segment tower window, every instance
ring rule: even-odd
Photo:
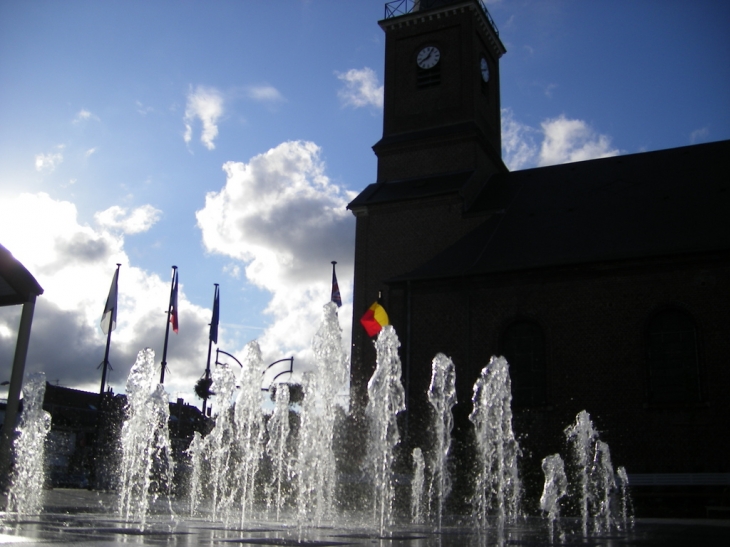
[[[441,64],[440,63],[431,68],[425,69],[418,67],[417,70],[417,89],[423,89],[440,85],[441,81],[441,72],[440,68]]]
[[[700,388],[696,329],[693,319],[683,311],[673,309],[661,312],[653,316],[649,321],[646,332],[649,384],[649,401],[653,403],[691,403],[700,401]]]
[[[513,323],[503,332],[500,343],[501,352],[507,360],[510,366],[510,374],[512,385],[513,404],[517,407],[539,406],[546,403],[546,369],[545,346],[543,332],[539,325],[531,321],[521,320]]]

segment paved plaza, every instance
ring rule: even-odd
[[[45,513],[18,521],[3,513],[0,528],[0,543],[8,545],[81,546],[162,545],[173,546],[220,545],[298,546],[311,547],[346,546],[361,547],[485,547],[500,545],[538,546],[550,545],[545,522],[539,519],[529,519],[517,526],[506,528],[502,537],[494,527],[481,533],[468,526],[444,526],[441,532],[418,526],[398,526],[382,535],[364,526],[308,527],[260,522],[248,523],[243,527],[230,523],[226,525],[205,518],[184,516],[184,507],[174,507],[172,512],[164,510],[169,504],[160,503],[152,509],[143,529],[138,523],[127,523],[108,507],[114,507],[115,495],[82,490],[57,489],[46,492]],[[699,546],[730,546],[730,520],[652,520],[637,520],[632,530],[583,539],[574,520],[564,522],[565,535],[562,539],[556,536],[552,545],[604,547]]]

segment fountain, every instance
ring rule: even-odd
[[[365,412],[368,419],[368,439],[366,463],[373,489],[373,515],[381,536],[387,527],[393,524],[393,503],[395,495],[393,470],[396,445],[401,441],[396,419],[397,414],[405,410],[405,395],[401,380],[402,370],[398,350],[400,343],[393,327],[387,324],[379,333],[376,342],[377,358],[375,371],[368,384],[368,402]]]
[[[413,478],[411,482],[411,521],[415,524],[422,524],[424,519],[422,512],[422,504],[424,492],[425,470],[425,461],[420,447],[413,448],[412,456],[414,468],[413,474]]]
[[[235,453],[234,446],[233,413],[232,402],[235,391],[235,376],[228,366],[224,365],[214,371],[212,379],[212,388],[219,397],[219,409],[216,419],[216,425],[202,444],[201,451],[201,459],[197,462],[198,468],[194,466],[193,476],[196,482],[206,476],[212,495],[211,505],[213,513],[211,518],[216,519],[221,514],[228,519],[230,510],[234,502],[235,492],[230,462]],[[203,474],[201,467],[203,462],[207,463],[207,474]],[[197,482],[190,488],[196,491],[202,491]]]
[[[358,482],[338,475],[337,417],[347,414],[337,403],[337,395],[347,377],[347,366],[334,304],[328,304],[313,343],[316,368],[304,376],[302,406],[293,407],[288,384],[276,385],[273,412],[265,411],[260,384],[263,365],[257,342],[246,345],[239,380],[227,365],[215,369],[212,387],[218,402],[214,425],[206,434],[194,433],[183,462],[172,462],[167,430],[168,398],[154,379],[154,353],[142,350],[128,378],[126,418],[121,434],[122,458],[117,495],[117,514],[124,526],[110,529],[108,497],[90,492],[106,510],[96,520],[77,506],[63,515],[57,534],[96,533],[95,541],[135,537],[157,542],[161,533],[171,545],[227,541],[284,545],[368,544],[374,541],[424,540],[423,546],[484,545],[524,542],[533,544],[581,542],[580,538],[636,537],[625,468],[614,470],[608,445],[601,441],[587,411],[580,412],[564,433],[571,450],[569,474],[559,453],[542,459],[545,481],[539,505],[544,517],[526,517],[522,510],[522,484],[518,470],[521,450],[512,427],[509,363],[502,357],[492,357],[474,384],[471,415],[475,464],[471,515],[446,514],[450,492],[450,467],[456,368],[450,358],[438,353],[432,363],[431,383],[426,394],[432,409],[429,430],[433,442],[406,455],[401,449],[397,416],[405,409],[398,336],[391,325],[383,328],[374,342],[377,354],[375,371],[368,385],[369,400],[364,413],[368,421],[367,446],[362,446],[364,466]],[[53,514],[40,515],[37,501],[20,510],[18,488],[11,493],[4,529],[41,538],[54,526]],[[36,378],[30,378],[26,386],[26,408],[16,449],[19,454],[23,437],[41,439],[49,424],[33,403]],[[361,508],[363,516],[343,512],[340,503],[353,483],[372,493]],[[405,519],[394,509],[395,499],[410,485],[410,513]],[[173,471],[176,465],[187,469],[188,489],[173,489]],[[20,522],[10,529],[13,515],[32,515],[41,520]],[[578,519],[561,515],[561,508],[575,507]],[[38,434],[26,435],[29,422],[35,420]],[[27,457],[15,467],[18,477]],[[398,458],[408,458],[407,464],[398,466]]]
[[[444,499],[451,493],[451,480],[447,465],[447,459],[450,453],[451,437],[453,426],[453,407],[456,403],[455,370],[454,362],[445,355],[439,352],[432,362],[432,374],[431,381],[427,394],[428,399],[434,411],[433,420],[431,425],[434,438],[430,452],[430,468],[431,474],[429,488],[429,508],[435,504],[435,519],[437,528],[441,529],[442,524]]]
[[[482,369],[481,373],[474,386],[473,410],[469,418],[476,430],[477,450],[479,468],[475,482],[474,507],[475,520],[481,527],[487,527],[487,515],[496,515],[500,536],[506,522],[514,522],[520,515],[521,487],[517,463],[520,450],[512,429],[511,394],[511,383],[506,359],[502,357],[492,357],[488,365]]]
[[[564,462],[559,454],[553,454],[542,459],[542,467],[545,477],[543,492],[540,499],[540,509],[546,513],[548,524],[549,541],[553,544],[555,524],[559,522],[560,512],[560,500],[566,496],[568,483],[564,468]]]
[[[169,500],[173,483],[174,462],[172,460],[168,428],[169,416],[168,397],[162,385],[156,383],[154,352],[149,348],[139,352],[138,357],[130,372],[126,385],[127,399],[126,418],[121,434],[122,460],[119,481],[119,514],[128,522],[138,522],[142,531],[145,526],[148,506],[161,495],[166,494]]]
[[[342,346],[341,331],[337,317],[337,306],[333,301],[324,306],[324,319],[313,340],[313,350],[316,369],[305,375],[304,391],[296,468],[298,491],[298,518],[300,525],[311,524],[321,525],[325,520],[331,520],[334,515],[336,480],[336,460],[333,442],[338,392],[346,382],[348,371],[347,359]]]
[[[275,505],[275,519],[279,521],[285,505],[286,497],[286,484],[291,478],[291,458],[288,443],[290,428],[289,418],[290,392],[288,385],[282,384],[275,391],[275,405],[273,413],[267,425],[267,430],[269,438],[266,448],[266,452],[272,463],[272,471],[271,478],[267,487],[267,508]]]
[[[41,509],[43,500],[44,466],[44,445],[46,437],[51,427],[51,415],[42,408],[46,385],[46,380],[44,372],[30,374],[28,380],[23,388],[23,411],[17,431],[18,435],[14,445],[16,465],[13,471],[8,496],[7,511],[13,514],[16,519],[38,513]]]

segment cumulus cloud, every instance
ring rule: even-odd
[[[580,161],[618,155],[620,151],[612,146],[610,137],[597,132],[584,121],[575,119],[568,119],[564,115],[543,121],[538,129],[520,122],[515,117],[511,109],[505,107],[502,111],[502,136],[503,158],[507,166],[512,170]]]
[[[162,212],[150,205],[146,204],[129,211],[125,208],[115,205],[103,211],[95,213],[94,219],[100,226],[108,229],[117,230],[127,234],[134,234],[144,232],[148,230],[160,219]]]
[[[36,278],[45,291],[37,300],[25,373],[44,370],[50,383],[58,381],[61,385],[94,391],[98,390],[101,374],[97,367],[103,358],[106,339],[99,325],[116,262],[122,264],[119,281],[118,322],[112,337],[110,359],[113,369],[107,377],[116,392],[123,392],[129,370],[140,350],[148,346],[155,351],[159,363],[161,357],[170,284],[170,280],[133,266],[124,250],[124,234],[102,228],[93,228],[78,221],[76,206],[70,202],[54,200],[47,193],[25,194],[0,201],[0,242],[14,254]],[[178,335],[170,334],[166,388],[173,398],[179,396],[196,403],[193,391],[194,384],[201,375],[207,354],[207,327],[212,312],[189,303],[184,288],[185,274],[182,270],[179,299],[180,331]],[[9,378],[21,308],[18,305],[0,308],[0,377]]]
[[[344,106],[351,106],[357,108],[372,106],[379,108],[383,108],[383,101],[384,85],[379,85],[379,81],[375,71],[368,67],[360,69],[351,69],[344,73],[335,72],[338,79],[344,83],[344,87],[338,91],[338,96]]]
[[[59,164],[63,162],[63,154],[60,152],[53,152],[46,154],[37,154],[35,157],[35,169],[40,172],[50,173],[54,171]]]
[[[260,85],[258,86],[250,86],[246,88],[246,96],[251,99],[263,102],[279,102],[285,100],[284,96],[274,87],[269,85]]]
[[[218,134],[218,128],[217,124],[223,114],[223,105],[224,101],[221,94],[216,88],[199,86],[188,93],[186,108],[184,117],[185,127],[184,139],[187,144],[192,140],[193,124],[197,119],[201,124],[202,128],[200,139],[204,146],[210,150],[215,148],[214,141]]]
[[[207,194],[204,208],[196,213],[205,248],[209,251],[230,257],[245,265],[245,276],[255,285],[270,292],[272,297],[265,311],[274,320],[259,340],[266,357],[272,360],[295,353],[300,367],[307,367],[311,340],[321,320],[322,306],[330,300],[331,261],[336,259],[343,301],[350,301],[351,287],[343,280],[352,279],[354,247],[354,218],[346,209],[346,204],[355,196],[329,181],[319,147],[311,142],[296,141],[284,143],[243,163],[229,162],[225,164],[226,182],[221,191]],[[352,313],[351,305],[347,304],[339,310],[345,337],[349,340],[350,329],[348,321]]]
[[[541,125],[544,137],[540,150],[540,160],[539,165],[543,166],[564,163],[580,161],[618,155],[620,150],[611,147],[611,140],[608,136],[596,133],[585,121],[572,119],[568,119],[563,115],[556,118],[544,121]]]

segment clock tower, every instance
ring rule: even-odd
[[[386,4],[386,18],[378,22],[385,33],[384,116],[383,137],[373,148],[378,158],[378,183],[389,182],[423,176],[469,170],[475,172],[481,180],[504,168],[501,158],[501,133],[499,79],[499,59],[506,52],[495,25],[481,0],[402,0]]]
[[[482,0],[396,0],[385,5],[385,18],[378,23],[385,33],[383,137],[372,147],[378,158],[377,180],[365,188],[348,206],[356,217],[351,372],[351,394],[353,409],[363,409],[367,399],[367,382],[374,370],[375,354],[373,346],[359,322],[360,316],[377,299],[382,303],[395,330],[405,335],[411,314],[410,295],[398,280],[450,246],[487,220],[489,213],[471,210],[471,206],[495,174],[508,173],[501,158],[501,130],[499,76],[499,60],[506,51]],[[428,379],[430,371],[420,370],[410,359],[410,347],[406,343],[402,350],[406,392],[422,394],[427,387],[407,378]],[[418,401],[413,400],[410,406],[418,416]]]

